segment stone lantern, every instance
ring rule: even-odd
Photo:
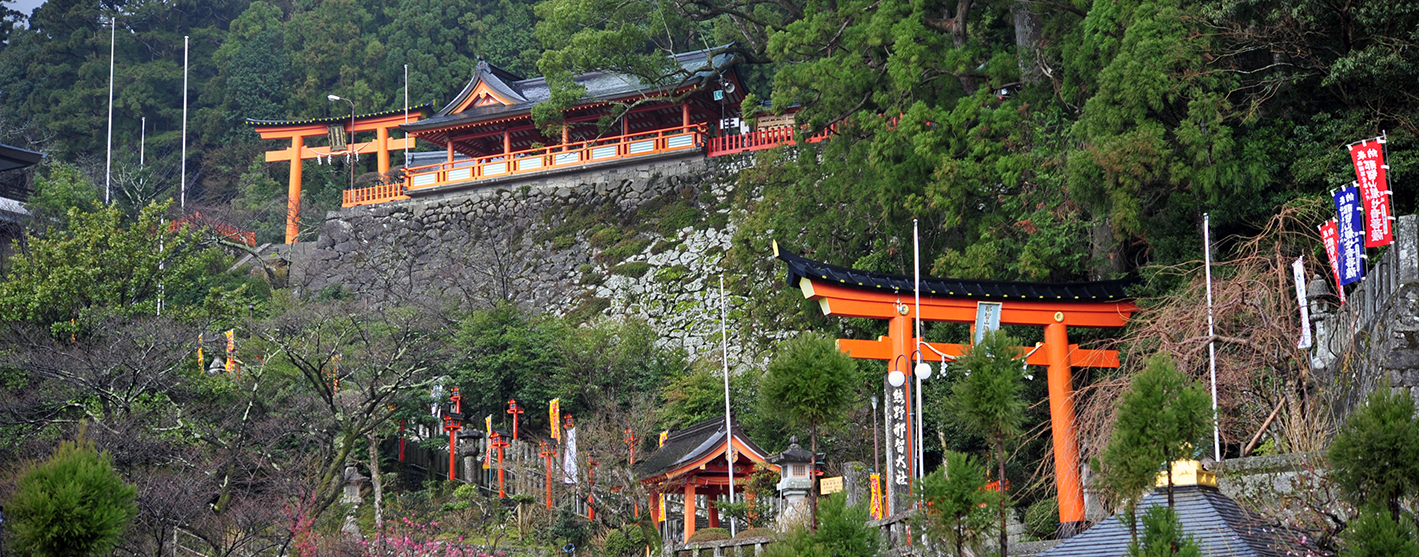
[[[806,525],[811,518],[810,504],[808,499],[813,488],[814,454],[798,445],[796,436],[791,438],[789,448],[781,453],[769,457],[769,462],[779,466],[781,470],[781,481],[776,485],[784,502],[784,508],[779,518],[779,529],[786,531],[797,525]]]

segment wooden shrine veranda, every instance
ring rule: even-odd
[[[691,156],[723,156],[796,143],[792,117],[765,119],[756,130],[719,130],[722,116],[738,114],[743,88],[730,56],[711,49],[674,55],[674,60],[689,78],[669,87],[651,87],[630,76],[596,71],[573,78],[587,90],[581,102],[563,111],[564,124],[560,137],[545,137],[533,122],[532,107],[552,96],[545,78],[524,79],[481,60],[469,82],[450,102],[436,112],[427,104],[404,111],[300,120],[246,120],[265,139],[290,140],[289,147],[265,153],[267,162],[287,161],[290,165],[286,242],[293,242],[297,234],[301,180],[301,161],[374,155],[378,161],[379,183],[345,190],[342,201],[344,207],[382,203],[490,184],[523,177],[582,171],[640,161]],[[415,148],[418,144],[438,146],[444,156],[434,163],[407,163],[402,172],[390,173],[390,151]],[[598,125],[621,104],[633,106],[607,132]],[[329,146],[307,146],[307,139],[330,136]],[[371,141],[356,142],[353,133],[376,133]],[[808,138],[810,142],[820,141],[828,135],[826,131]],[[346,135],[350,138],[344,146],[335,142]],[[405,138],[392,138],[394,131],[405,133]]]

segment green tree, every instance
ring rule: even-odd
[[[876,529],[868,525],[868,510],[865,505],[847,506],[845,494],[840,492],[829,496],[823,505],[820,523],[815,532],[800,528],[788,534],[786,539],[770,545],[765,550],[764,557],[859,557],[877,555],[879,543]]]
[[[1002,331],[993,331],[985,334],[980,343],[974,345],[955,363],[954,368],[963,370],[965,376],[953,386],[952,396],[947,402],[951,413],[964,430],[987,439],[991,446],[996,460],[997,478],[1002,494],[997,506],[999,510],[999,549],[1001,556],[1007,553],[1006,517],[1009,504],[1005,473],[1006,441],[1020,434],[1027,407],[1023,394],[1024,367],[1019,342]]]
[[[460,324],[454,346],[458,359],[453,368],[452,379],[462,392],[464,412],[472,416],[495,415],[495,423],[501,423],[509,398],[516,399],[527,412],[522,418],[522,426],[531,429],[536,424],[546,426],[546,413],[532,410],[546,408],[548,401],[561,395],[563,390],[553,379],[567,364],[557,345],[565,334],[572,334],[560,322],[549,316],[532,317],[509,303],[488,309],[476,311]]]
[[[50,165],[47,173],[36,174],[34,181],[34,192],[28,201],[28,206],[38,228],[45,229],[52,227],[67,229],[69,224],[68,216],[70,209],[77,209],[81,212],[87,213],[97,209],[100,195],[99,189],[81,174],[77,167],[67,163],[58,162]]]
[[[85,214],[73,207],[68,212],[69,229],[43,238],[29,238],[29,251],[15,258],[6,280],[0,286],[0,320],[26,322],[49,328],[56,335],[80,335],[107,318],[158,314],[160,302],[165,315],[191,320],[213,315],[233,315],[250,303],[243,280],[225,273],[231,262],[224,254],[203,244],[199,236],[182,230],[171,230],[161,221],[169,203],[145,207],[135,222],[124,226],[120,212],[112,207]]]
[[[20,552],[41,557],[78,556],[106,554],[121,538],[124,531],[138,513],[134,500],[136,489],[125,483],[111,465],[108,452],[100,453],[81,435],[78,440],[61,442],[51,457],[43,463],[29,467],[20,478],[17,492],[6,509],[13,524],[12,531]]]
[[[1399,521],[1404,498],[1419,494],[1419,422],[1415,418],[1415,404],[1412,398],[1382,388],[1370,396],[1366,404],[1351,415],[1336,436],[1328,452],[1334,479],[1344,495],[1357,506],[1371,506],[1388,509],[1391,520]]]
[[[1174,508],[1154,505],[1147,510],[1143,517],[1144,532],[1141,540],[1135,540],[1130,543],[1128,550],[1129,557],[1201,557],[1200,547],[1183,533]]]
[[[854,362],[839,351],[834,339],[815,333],[806,333],[784,343],[769,365],[760,385],[760,402],[764,413],[780,413],[796,424],[809,426],[811,451],[816,456],[818,452],[818,431],[820,427],[837,419],[852,400],[858,380]],[[817,516],[817,484],[815,473],[810,498],[815,523]]]
[[[1345,557],[1419,557],[1419,531],[1410,522],[1393,520],[1389,513],[1379,509],[1364,509],[1357,517],[1348,522],[1341,536],[1345,544],[1340,554]]]
[[[1177,370],[1171,358],[1162,353],[1150,359],[1143,371],[1134,377],[1128,390],[1119,401],[1112,435],[1105,449],[1099,471],[1101,483],[1107,490],[1126,501],[1123,519],[1129,522],[1134,543],[1138,542],[1135,513],[1137,501],[1153,486],[1159,465],[1167,466],[1167,507],[1173,508],[1173,483],[1170,462],[1191,456],[1211,425],[1210,399],[1201,384],[1190,380]]]
[[[967,555],[966,550],[977,553],[982,549],[980,545],[989,535],[994,517],[989,509],[997,504],[1000,492],[985,489],[989,472],[969,455],[948,450],[944,456],[942,466],[921,480],[918,496],[923,512],[920,519],[925,523],[927,535],[943,541],[948,547],[953,547],[957,556]]]

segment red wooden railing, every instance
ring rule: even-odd
[[[743,134],[727,135],[710,138],[709,143],[708,156],[712,157],[759,150],[767,149],[784,145],[795,145],[794,128],[786,126],[781,126]],[[815,143],[826,139],[832,132],[832,127],[808,138],[808,143]]]
[[[466,160],[407,168],[402,193],[450,184],[571,167],[661,153],[702,148],[704,144],[704,124],[693,125],[642,132],[594,140],[506,153]]]
[[[215,218],[203,216],[199,211],[180,217],[169,222],[169,231],[176,231],[186,224],[196,228],[209,228],[216,234],[225,238],[255,248],[256,241],[254,232],[246,231],[235,226]]]

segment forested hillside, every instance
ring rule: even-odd
[[[666,55],[700,49],[726,51],[748,91],[748,120],[795,110],[802,135],[831,130],[827,141],[757,152],[727,199],[734,246],[723,257],[740,338],[767,345],[765,330],[870,338],[885,332],[885,323],[827,317],[784,285],[770,243],[815,260],[874,272],[911,273],[913,220],[919,221],[924,274],[970,279],[1063,282],[1142,277],[1134,292],[1145,309],[1127,331],[1082,331],[1069,342],[1110,344],[1126,354],[1122,372],[1080,372],[1086,435],[1107,436],[1112,401],[1151,352],[1172,352],[1183,372],[1199,376],[1201,226],[1208,212],[1221,261],[1219,299],[1245,299],[1219,326],[1234,343],[1223,348],[1226,455],[1236,456],[1263,418],[1284,406],[1269,451],[1319,451],[1333,425],[1313,423],[1305,354],[1295,350],[1291,315],[1285,263],[1299,255],[1325,261],[1313,229],[1330,204],[1327,192],[1356,178],[1344,144],[1386,133],[1395,214],[1414,212],[1415,135],[1419,133],[1419,6],[1380,0],[401,0],[382,3],[347,0],[49,0],[30,15],[7,10],[0,21],[0,142],[49,154],[35,173],[28,233],[5,264],[0,311],[0,502],[14,494],[28,461],[44,459],[57,440],[87,436],[138,491],[133,534],[117,546],[132,554],[161,554],[178,527],[205,539],[212,551],[300,551],[346,526],[338,481],[349,462],[377,475],[379,442],[426,426],[428,449],[445,443],[427,409],[447,396],[433,385],[461,386],[469,415],[502,415],[509,397],[528,408],[523,427],[543,432],[553,397],[586,426],[583,446],[599,452],[607,486],[600,522],[582,521],[564,507],[515,525],[509,510],[443,487],[389,486],[389,510],[420,523],[419,536],[503,540],[546,549],[573,541],[608,549],[607,531],[634,532],[644,498],[619,454],[627,444],[652,452],[657,433],[719,415],[724,410],[718,356],[695,360],[655,342],[659,332],[640,322],[551,315],[506,305],[375,305],[336,289],[297,294],[272,268],[232,269],[240,250],[174,226],[181,146],[185,37],[189,38],[187,205],[254,231],[260,243],[281,241],[285,220],[286,166],[264,163],[263,151],[283,147],[260,141],[244,119],[297,119],[349,115],[348,97],[360,113],[397,110],[409,105],[446,102],[468,83],[480,58],[523,77],[547,76],[553,97],[533,110],[550,144],[558,139],[559,111],[582,96],[571,76],[596,70],[635,75],[645,84],[675,85],[689,76]],[[1027,425],[1010,447],[1008,474],[1016,507],[1050,510],[1047,387],[1032,378],[1022,385]],[[881,363],[857,363],[851,403],[816,431],[831,464],[872,459],[869,395],[880,395]],[[772,453],[805,432],[759,391],[765,370],[755,366],[732,379],[736,418]],[[301,239],[313,239],[326,211],[339,208],[349,166],[305,165]],[[993,455],[985,438],[929,403],[925,431],[930,468],[952,451]],[[633,223],[587,220],[606,247],[652,249]],[[112,145],[114,207],[103,208],[111,32],[115,35]],[[929,401],[950,399],[957,379],[943,377],[924,388]],[[960,343],[965,325],[932,325],[926,338]],[[356,529],[384,531],[384,517],[362,506]],[[1041,339],[1039,329],[1008,331],[1027,347]],[[1086,457],[1102,451],[1101,439],[1086,439]],[[237,369],[206,368],[218,354]],[[374,171],[374,157],[364,157],[355,174]]]

